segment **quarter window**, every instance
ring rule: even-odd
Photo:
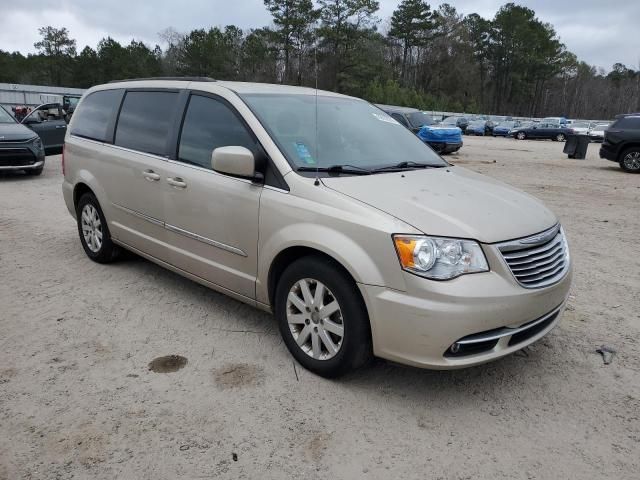
[[[640,117],[624,117],[619,119],[617,123],[615,124],[615,128],[626,129],[631,129],[633,130],[640,129]]]
[[[160,91],[128,91],[125,97],[117,124],[115,140],[116,145],[148,153],[165,156],[167,152],[167,141],[169,137],[178,98],[178,92]]]
[[[179,160],[206,168],[211,168],[211,155],[213,150],[219,147],[230,146],[243,146],[255,153],[256,143],[241,121],[227,105],[220,101],[212,98],[199,95],[191,95],[184,121],[180,138],[178,156]]]
[[[123,91],[119,89],[113,90],[103,90],[92,93],[82,100],[80,106],[74,114],[72,125],[71,134],[98,141],[105,142],[112,142],[112,121],[119,106]]]

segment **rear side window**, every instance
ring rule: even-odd
[[[118,120],[115,138],[116,145],[147,153],[164,156],[167,152],[166,148],[178,99],[178,93],[165,91],[128,91],[125,97]]]
[[[400,114],[396,113],[392,113],[391,115],[393,118],[404,126],[407,127],[409,126],[408,123],[404,117]]]
[[[618,120],[615,125],[615,128],[624,129],[640,130],[640,117],[623,117]]]
[[[109,90],[99,91],[89,94],[82,102],[80,108],[74,113],[73,126],[70,134],[98,141],[111,143],[112,139],[112,130],[113,120],[119,106],[123,91],[118,89],[114,90]]]
[[[189,101],[180,137],[178,157],[180,161],[197,165],[206,168],[211,168],[211,153],[216,148],[226,146],[243,146],[256,153],[256,142],[252,137],[236,114],[223,102],[212,98],[198,95],[192,95]]]

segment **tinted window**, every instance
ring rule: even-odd
[[[105,90],[89,94],[82,102],[78,110],[75,112],[71,134],[99,141],[108,142],[112,141],[110,129],[110,125],[119,106],[122,94],[122,90]]]
[[[198,165],[207,168],[211,168],[211,153],[216,148],[226,146],[243,146],[255,153],[256,143],[240,120],[226,104],[213,98],[196,95],[192,95],[189,102],[180,138],[178,158],[182,161]]]
[[[615,128],[626,129],[640,129],[640,117],[625,117],[620,119],[619,119],[615,125]]]
[[[165,155],[167,141],[173,121],[173,117],[179,93],[162,91],[128,91],[125,98],[118,121],[115,141],[116,145],[158,155]]]
[[[404,117],[401,114],[397,113],[392,113],[391,116],[400,123],[406,127],[408,127],[408,124]]]

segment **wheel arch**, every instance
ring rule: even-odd
[[[618,161],[622,161],[624,153],[631,149],[638,148],[640,148],[640,142],[629,142],[623,146],[620,147],[618,155]]]

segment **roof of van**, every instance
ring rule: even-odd
[[[418,109],[409,107],[396,106],[380,104],[376,104],[376,106],[385,111],[389,111],[403,113],[408,113],[421,112]]]
[[[328,96],[342,97],[349,98],[348,96],[333,92],[306,87],[294,86],[275,84],[213,80],[205,77],[169,77],[163,78],[154,78],[132,79],[114,81],[110,83],[93,87],[90,91],[109,89],[142,87],[153,88],[197,88],[205,91],[215,89],[215,87],[223,87],[240,94],[286,94],[313,95]]]

